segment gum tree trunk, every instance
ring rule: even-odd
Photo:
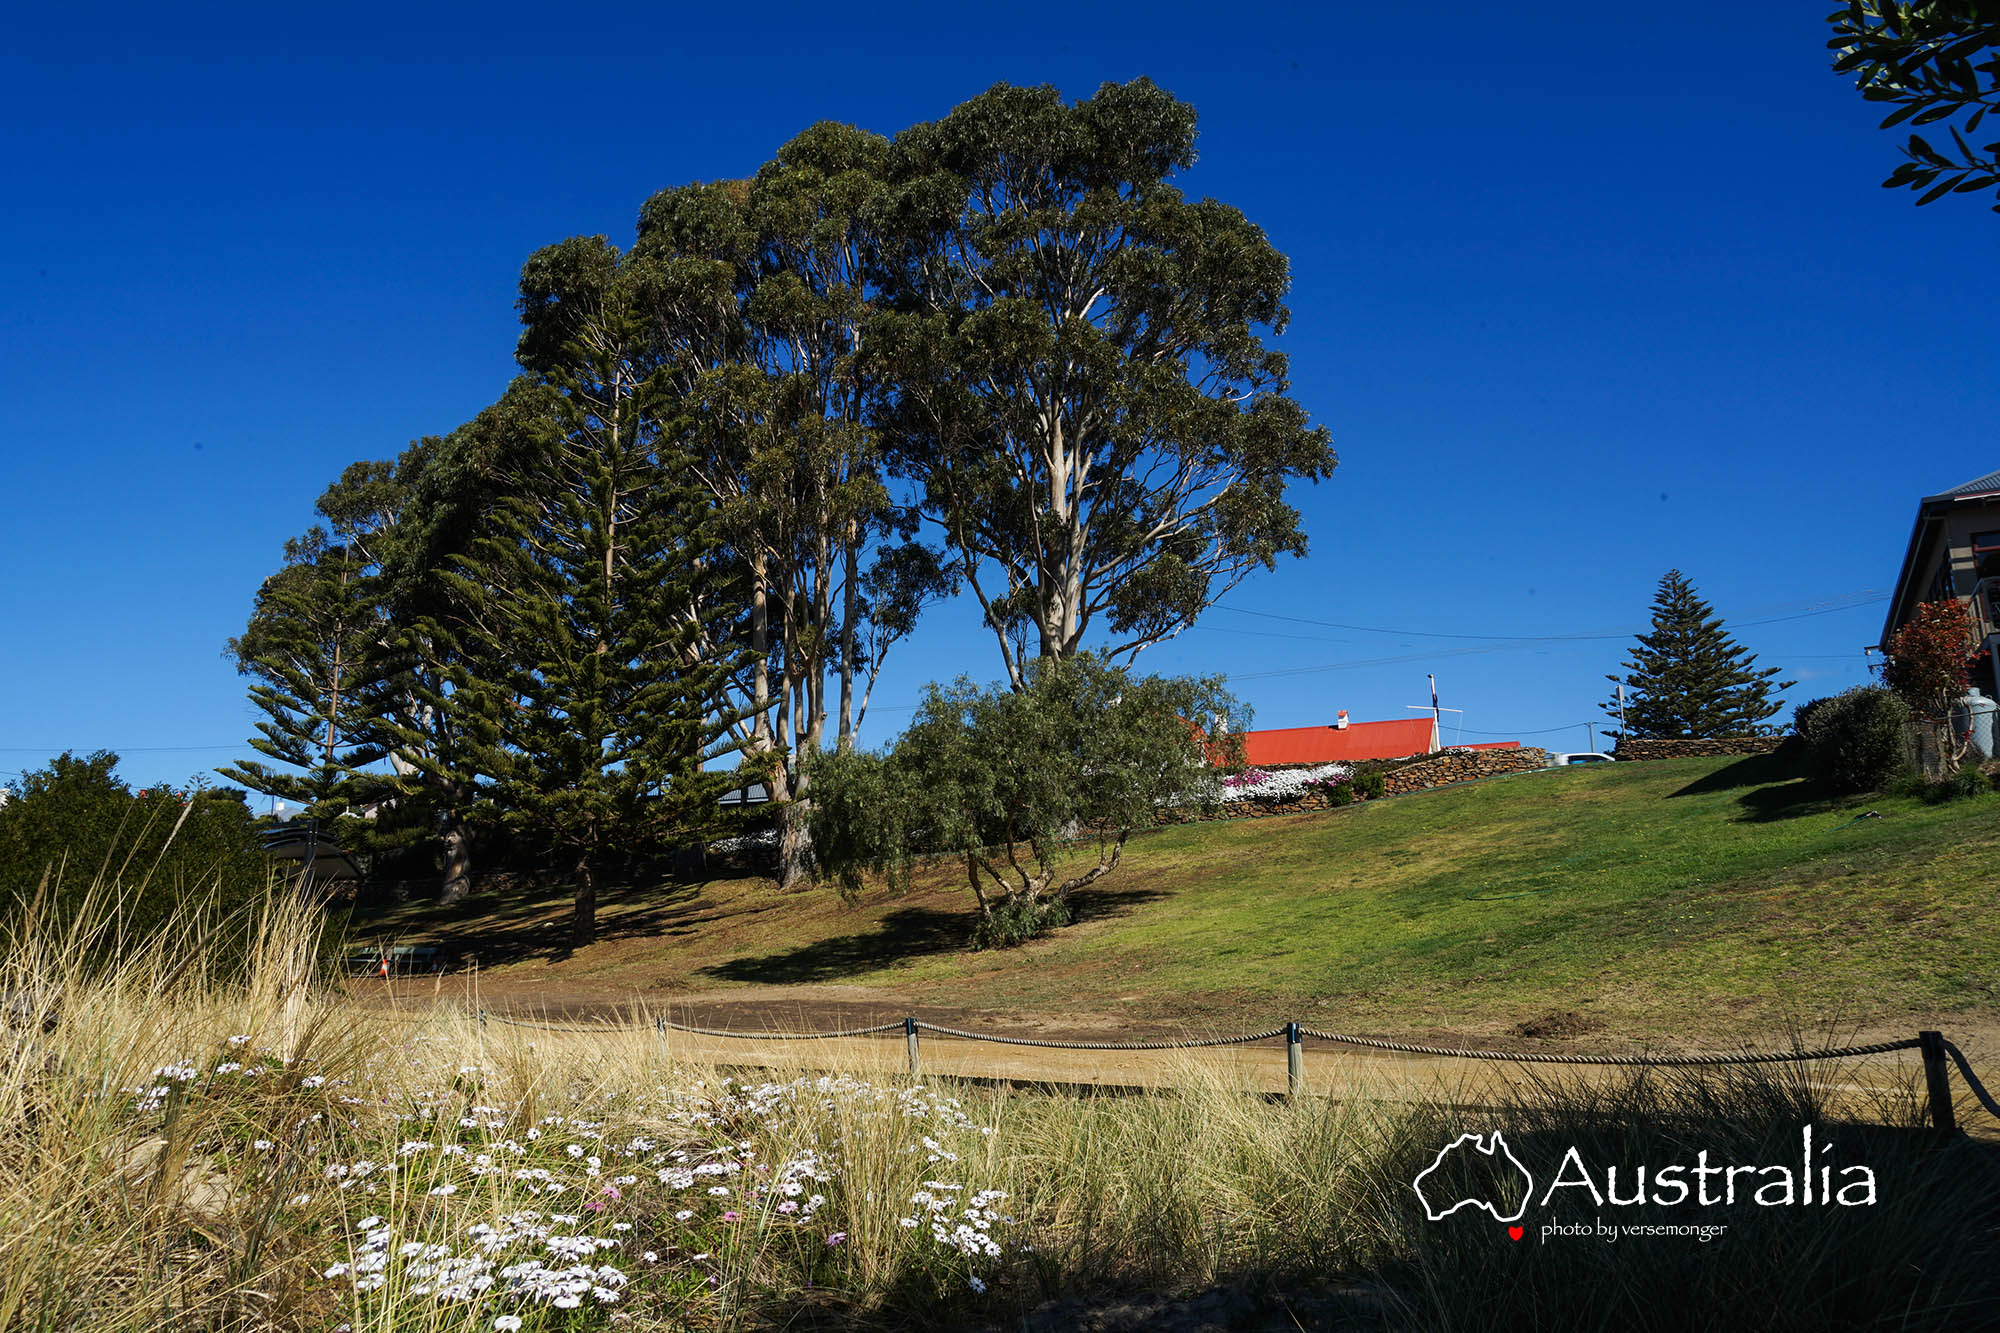
[[[442,881],[437,901],[440,906],[454,906],[469,897],[472,879],[471,836],[469,829],[455,818],[448,823],[444,833],[444,865]]]
[[[595,921],[596,893],[594,855],[595,827],[586,834],[586,841],[579,851],[575,867],[575,895],[571,945],[572,949],[581,949],[595,942]]]

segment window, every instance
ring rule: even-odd
[[[1976,577],[1983,579],[2000,576],[2000,532],[1975,533],[1971,540],[1971,546]]]

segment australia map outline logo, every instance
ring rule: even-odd
[[[1438,1221],[1468,1206],[1484,1209],[1499,1223],[1518,1222],[1524,1215],[1533,1192],[1533,1177],[1512,1153],[1501,1132],[1496,1130],[1488,1136],[1472,1133],[1463,1133],[1439,1151],[1430,1166],[1419,1173],[1411,1183],[1431,1222]],[[1510,1214],[1503,1214],[1498,1203],[1479,1195],[1446,1188],[1443,1181],[1433,1181],[1430,1194],[1425,1189],[1426,1180],[1460,1154],[1475,1154],[1479,1156],[1466,1158],[1471,1168],[1468,1174],[1479,1174],[1495,1178],[1496,1184],[1510,1166],[1521,1182],[1520,1202]]]

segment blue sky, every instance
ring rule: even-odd
[[[1975,197],[1925,207],[1877,185],[1898,159],[1876,111],[1828,71],[1822,3],[1685,10],[1553,3],[1526,10],[1473,4],[784,8],[677,13],[673,6],[67,10],[16,15],[0,65],[0,180],[0,404],[0,778],[66,747],[118,749],[135,783],[181,779],[241,755],[256,718],[222,649],[319,492],[347,463],[456,426],[498,395],[512,371],[514,277],[532,248],[574,233],[628,238],[639,202],[663,185],[749,174],[798,128],[832,118],[892,134],[1001,81],[1054,84],[1072,96],[1143,73],[1198,107],[1201,160],[1184,185],[1241,207],[1293,260],[1293,392],[1332,431],[1343,462],[1330,482],[1299,492],[1313,554],[1248,582],[1180,639],[1141,658],[1151,670],[1228,673],[1263,727],[1404,716],[1434,670],[1469,739],[1515,737],[1576,749],[1661,573],[1683,568],[1761,656],[1799,679],[1794,702],[1860,682],[1918,497],[1996,468],[1996,217]],[[965,607],[945,607],[889,665],[869,730],[885,739],[929,678],[1000,675],[998,655]]]

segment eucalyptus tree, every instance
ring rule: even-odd
[[[836,750],[851,748],[883,660],[892,644],[910,631],[923,604],[943,593],[948,583],[935,555],[913,539],[915,515],[895,503],[884,478],[861,353],[876,246],[869,220],[882,192],[888,141],[852,127],[822,123],[793,138],[751,181],[663,190],[642,210],[636,254],[648,260],[657,354],[702,409],[689,418],[697,471],[751,577],[747,747],[768,759],[772,795],[780,805],[780,886],[796,885],[808,870],[811,760],[826,743],[830,723]]]
[[[1195,161],[1195,111],[1143,78],[1066,105],[1054,89],[997,85],[938,120],[897,136],[882,206],[884,310],[868,327],[896,468],[921,488],[924,514],[937,524],[997,638],[1011,684],[1024,687],[1031,658],[1073,656],[1095,632],[1113,660],[1177,633],[1249,573],[1307,548],[1298,513],[1286,500],[1288,482],[1326,478],[1337,463],[1327,435],[1288,394],[1287,359],[1265,343],[1287,324],[1288,261],[1241,211],[1211,199],[1189,201],[1171,181]]]
[[[575,238],[537,251],[523,268],[520,305],[524,329],[516,355],[533,382],[517,391],[519,409],[545,415],[544,448],[526,451],[501,478],[501,500],[446,580],[462,607],[461,638],[486,666],[453,693],[453,704],[478,713],[472,734],[483,794],[505,821],[568,854],[574,886],[573,948],[594,941],[598,876],[608,858],[711,835],[723,819],[717,800],[742,777],[706,766],[732,749],[727,690],[740,665],[740,648],[715,649],[714,621],[730,614],[713,602],[717,582],[728,577],[703,496],[679,441],[685,433],[668,378],[655,367],[636,297],[643,286],[639,270],[601,237]],[[705,591],[713,608],[702,624],[688,618]]]

